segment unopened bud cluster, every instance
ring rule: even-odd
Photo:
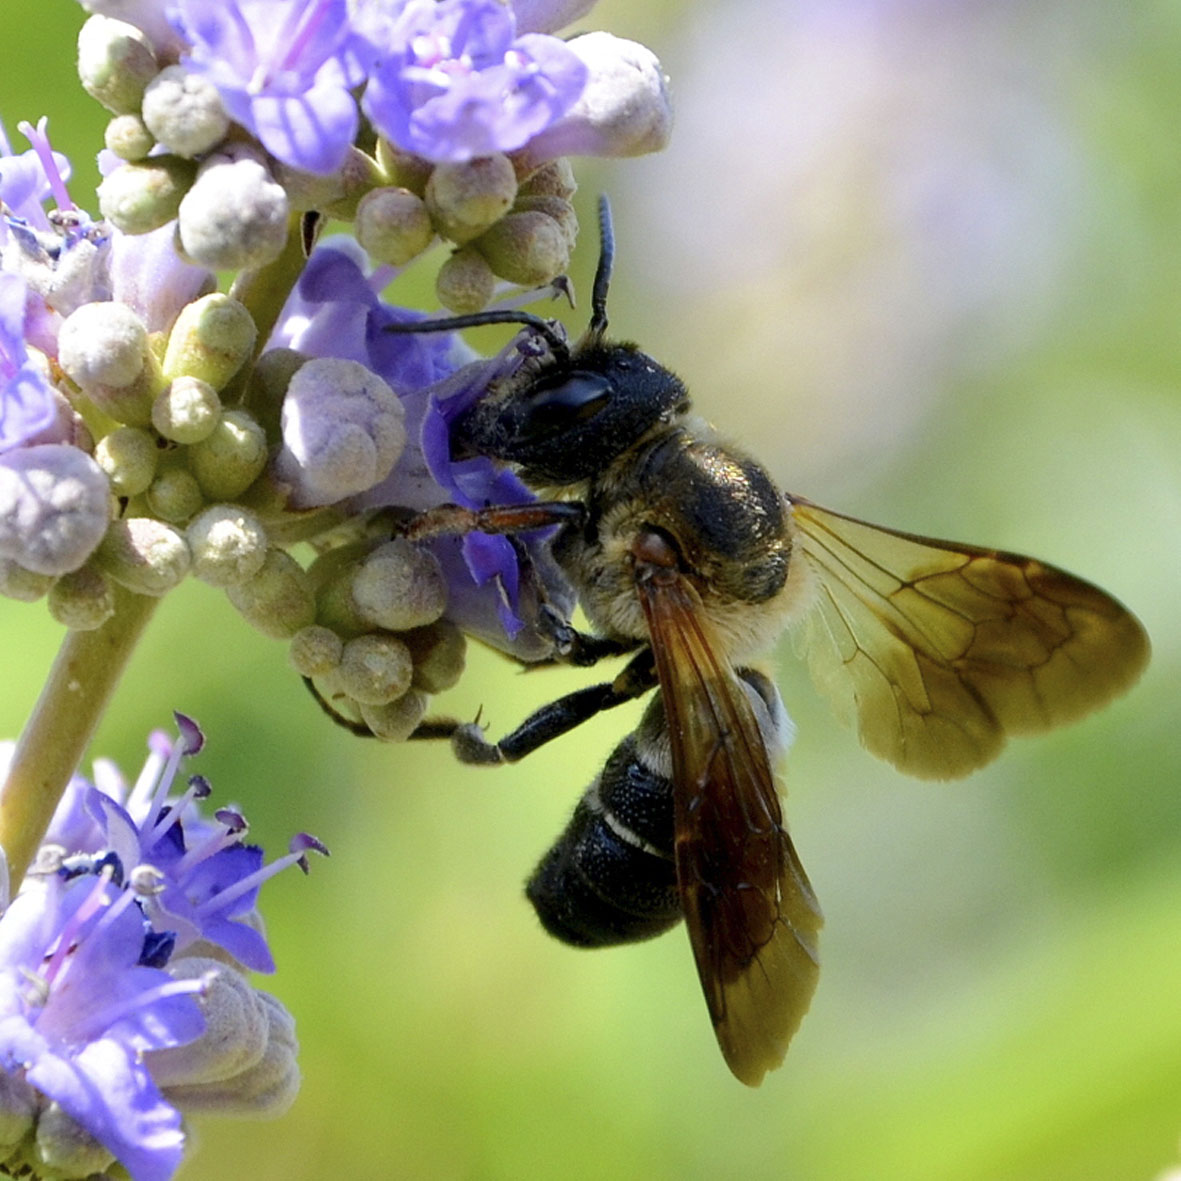
[[[575,188],[572,170],[563,158],[539,165],[524,153],[486,155],[460,163],[432,163],[399,150],[379,136],[373,156],[353,147],[344,167],[328,177],[304,173],[274,160],[258,145],[229,136],[232,125],[215,86],[206,77],[159,58],[145,34],[130,24],[97,14],[87,21],[79,37],[79,69],[85,88],[113,114],[105,135],[108,148],[124,162],[108,174],[98,190],[101,214],[126,233],[146,233],[176,219],[178,248],[192,261],[213,269],[259,267],[277,258],[284,247],[290,214],[314,208],[354,223],[357,239],[375,261],[403,267],[440,238],[456,245],[436,280],[440,303],[459,314],[479,310],[491,299],[498,279],[525,286],[541,286],[566,271],[578,226],[570,200]]]

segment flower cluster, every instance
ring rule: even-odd
[[[94,783],[75,776],[58,808],[32,872],[0,919],[0,1164],[10,1173],[84,1178],[120,1161],[137,1180],[171,1177],[184,1150],[183,1115],[202,1110],[275,1115],[289,1107],[299,1086],[293,1022],[277,999],[252,987],[244,972],[275,970],[255,905],[261,883],[290,864],[307,867],[307,851],[326,852],[316,839],[301,834],[292,841],[290,854],[264,866],[262,850],[244,843],[245,820],[231,809],[204,820],[196,804],[211,792],[205,779],[194,775],[179,798],[170,797],[182,759],[198,753],[205,740],[192,720],[177,714],[180,738],[152,735],[148,761],[130,789],[111,763],[96,763]]]
[[[411,543],[401,525],[425,508],[528,503],[533,493],[485,457],[453,457],[450,426],[473,402],[537,364],[539,339],[526,333],[492,357],[477,357],[453,331],[397,332],[426,313],[382,298],[409,264],[432,253],[438,302],[458,316],[559,293],[578,229],[570,155],[629,156],[663,147],[671,122],[665,78],[648,49],[601,32],[554,35],[587,14],[593,0],[84,0],[77,69],[85,89],[109,111],[95,216],[70,196],[70,162],[51,147],[46,120],[18,125],[30,148],[20,152],[0,128],[0,595],[45,602],[66,630],[59,667],[7,768],[0,797],[0,842],[14,899],[0,919],[0,1169],[57,1178],[89,1176],[117,1161],[136,1178],[170,1177],[183,1151],[182,1113],[201,1108],[270,1111],[289,1102],[297,1082],[290,1017],[241,974],[274,967],[253,908],[260,880],[320,845],[300,836],[288,856],[265,868],[235,811],[199,818],[202,779],[165,804],[179,758],[200,744],[185,721],[180,742],[160,745],[133,789],[101,765],[94,784],[68,778],[155,603],[190,575],[223,591],[246,623],[288,644],[291,662],[338,721],[388,740],[406,739],[462,672],[468,635],[531,662],[553,656],[554,637],[541,621],[571,612],[573,595],[541,537],[439,536]],[[328,220],[344,223],[349,234],[318,240]]]

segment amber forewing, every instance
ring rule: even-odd
[[[770,759],[751,704],[705,621],[696,592],[682,579],[640,585],[638,589],[651,634],[671,742],[675,801],[677,876],[686,922],[707,1004],[724,1057],[737,1078],[752,1086],[782,1061],[789,1042],[807,1010],[819,974],[816,945],[821,918],[812,890],[784,827]]]
[[[808,655],[813,678],[843,718],[855,722],[865,747],[905,772],[922,777],[949,778],[963,775],[993,759],[1009,734],[1035,733],[1079,719],[1134,684],[1148,660],[1149,644],[1141,625],[1120,603],[1092,584],[1033,558],[891,531],[790,498],[798,539],[816,581],[816,600],[808,619]]]

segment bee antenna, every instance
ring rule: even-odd
[[[544,339],[555,359],[560,363],[569,361],[570,349],[569,344],[561,329],[559,322],[545,319],[528,312],[512,309],[492,309],[474,313],[444,318],[390,323],[382,327],[384,331],[402,334],[419,334],[450,331],[502,323],[515,323],[529,327]]]
[[[614,257],[614,237],[610,204],[606,194],[599,196],[598,208],[600,237],[600,255],[593,282],[591,303],[592,314],[587,333],[591,339],[599,339],[605,334],[608,322],[606,304]]]

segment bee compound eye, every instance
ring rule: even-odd
[[[603,375],[584,371],[575,372],[545,380],[530,391],[522,406],[522,420],[518,429],[518,437],[524,440],[553,435],[587,423],[608,406],[613,390],[611,381]]]

